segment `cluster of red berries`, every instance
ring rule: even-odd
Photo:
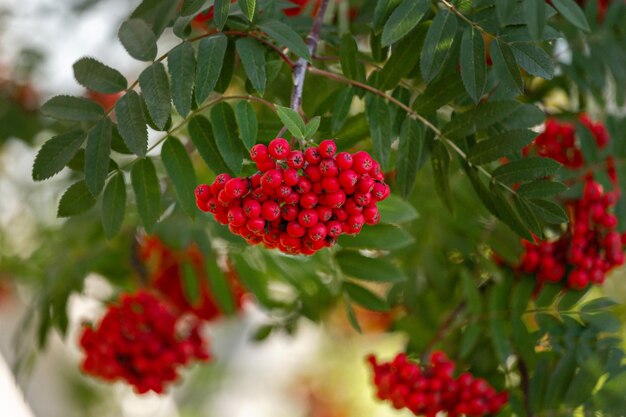
[[[396,409],[407,408],[416,415],[424,415],[428,417],[434,417],[440,412],[446,412],[448,417],[456,417],[462,415],[474,417],[497,413],[508,401],[508,392],[499,393],[483,379],[477,378],[466,372],[461,374],[458,378],[454,378],[455,365],[443,352],[437,351],[432,353],[429,364],[421,366],[410,361],[404,353],[398,354],[392,361],[379,364],[373,355],[368,356],[368,360],[372,367],[374,374],[374,383],[377,388],[377,398],[390,401]]]
[[[524,149],[525,156],[533,149],[541,156],[551,158],[572,169],[581,168],[584,164],[584,159],[579,145],[576,140],[576,129],[574,124],[567,122],[560,122],[555,119],[547,119],[545,129],[531,144]],[[595,123],[584,113],[579,116],[579,120],[592,134],[598,148],[605,148],[609,141],[609,136],[607,131],[602,123]]]
[[[203,320],[211,321],[223,315],[209,287],[209,281],[204,264],[204,258],[197,245],[191,245],[184,250],[180,251],[175,250],[163,243],[159,236],[145,236],[141,242],[138,252],[139,257],[146,267],[151,287],[180,314],[191,313]],[[185,294],[182,269],[185,262],[189,263],[194,269],[198,278],[200,300],[193,304]],[[245,293],[238,279],[234,270],[230,269],[227,272],[228,283],[235,302],[236,308],[240,310]]]
[[[79,343],[87,354],[81,365],[84,372],[108,381],[124,380],[133,386],[138,393],[152,392],[163,393],[165,385],[178,379],[178,368],[195,360],[205,361],[211,359],[201,335],[198,322],[193,319],[186,323],[169,310],[168,306],[153,295],[143,290],[133,294],[122,296],[119,304],[110,306],[99,324],[94,328],[85,326]]]
[[[231,177],[227,174],[219,174],[211,185],[203,184],[198,186],[195,192],[197,206],[203,211],[212,213],[218,222],[228,226],[231,232],[241,236],[252,244],[262,244],[269,248],[277,248],[286,253],[310,255],[323,248],[334,245],[341,234],[359,234],[364,224],[373,225],[379,222],[380,216],[376,203],[388,197],[390,190],[378,163],[365,151],[336,153],[337,147],[333,140],[323,140],[318,147],[309,147],[305,151],[293,150],[285,139],[278,138],[271,141],[268,146],[261,144],[254,145],[249,153],[260,171],[247,178]]]
[[[607,272],[624,263],[623,247],[626,242],[626,234],[621,235],[615,230],[617,226],[617,217],[610,212],[618,199],[618,191],[604,192],[602,185],[589,178],[586,181],[582,198],[568,203],[572,219],[570,230],[556,242],[541,242],[537,245],[524,241],[525,250],[519,268],[524,273],[536,273],[539,282],[559,282],[566,277],[567,286],[574,289],[584,289],[590,284],[604,284]]]

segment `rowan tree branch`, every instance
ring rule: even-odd
[[[305,76],[307,71],[308,63],[304,58],[299,58],[293,68],[293,86],[290,106],[294,111],[299,111],[302,101],[303,88]],[[314,19],[312,27],[306,42],[310,56],[313,57],[320,39],[320,33],[324,16],[330,0],[322,0],[320,6]]]

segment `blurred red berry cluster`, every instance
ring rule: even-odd
[[[396,409],[407,408],[416,415],[423,415],[427,417],[435,417],[441,412],[446,412],[448,417],[456,417],[462,415],[474,417],[497,413],[508,401],[508,392],[499,393],[482,378],[476,378],[467,371],[454,378],[455,366],[453,361],[449,360],[443,352],[437,351],[432,353],[428,364],[419,365],[410,361],[404,353],[398,354],[391,362],[379,363],[374,355],[367,356],[374,373],[373,380],[377,388],[377,397],[381,400],[390,401]]]
[[[550,117],[546,122],[545,129],[531,144],[524,148],[524,157],[534,151],[540,156],[551,158],[561,163],[568,168],[574,169],[581,168],[585,163],[583,155],[576,137],[576,129],[574,123],[562,122]],[[605,148],[609,141],[609,136],[607,131],[602,123],[595,123],[584,113],[580,115],[578,120],[590,131],[598,148]]]
[[[524,241],[525,251],[518,269],[523,272],[535,274],[539,283],[564,281],[568,287],[579,290],[586,288],[590,284],[603,284],[608,272],[624,263],[623,244],[622,240],[626,239],[626,235],[621,235],[615,230],[617,226],[617,217],[611,212],[618,199],[618,191],[605,192],[600,184],[589,178],[586,182],[582,198],[566,203],[572,217],[569,231],[555,242],[540,242],[536,244]]]
[[[180,314],[191,313],[203,320],[210,321],[222,316],[222,312],[209,286],[210,281],[204,265],[204,255],[194,243],[184,250],[178,251],[168,246],[156,235],[144,237],[141,242],[138,253],[140,259],[146,266],[150,286]],[[187,261],[193,268],[198,280],[200,298],[198,302],[192,303],[185,294],[183,280],[183,265]],[[230,267],[226,272],[227,277],[236,308],[240,310],[245,293],[237,278],[236,272]]]
[[[196,189],[196,201],[199,208],[203,211],[212,213],[218,222],[228,226],[231,232],[241,236],[252,244],[262,244],[269,248],[277,248],[286,253],[310,255],[323,248],[334,245],[341,234],[359,234],[364,224],[374,225],[379,222],[380,216],[376,203],[388,197],[390,191],[379,165],[367,152],[361,151],[351,154],[347,152],[336,153],[336,144],[331,140],[323,140],[318,147],[308,147],[305,151],[293,150],[285,139],[278,138],[271,141],[269,146],[258,144],[252,147],[250,155],[260,171],[247,178],[231,177],[227,174],[219,174],[211,185],[201,184]]]
[[[582,197],[564,202],[570,217],[569,229],[557,240],[532,243],[523,240],[524,250],[520,263],[516,269],[521,272],[536,275],[539,287],[546,282],[556,283],[563,282],[567,287],[578,290],[586,289],[590,284],[603,284],[607,273],[624,263],[623,245],[626,237],[617,232],[618,219],[613,213],[620,194],[613,158],[609,156],[606,160],[606,169],[613,186],[613,191],[605,191],[603,186],[594,180],[593,172],[588,172],[585,176]],[[533,150],[542,156],[555,159],[571,169],[585,169],[585,162],[580,145],[577,141],[573,124],[550,119],[546,123],[546,128],[524,152],[525,156]],[[602,123],[592,121],[585,113],[577,119],[591,132],[597,148],[605,148],[609,142],[609,134]]]
[[[199,322],[192,317],[184,321],[164,303],[155,296],[143,290],[132,294],[123,295],[118,304],[111,305],[99,323],[95,327],[85,326],[79,342],[86,354],[81,366],[85,373],[110,381],[123,380],[133,386],[138,393],[145,393],[151,391],[162,393],[167,385],[177,379],[179,368],[194,361],[208,361],[210,357],[200,333]]]

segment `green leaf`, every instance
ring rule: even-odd
[[[74,72],[74,76],[79,83],[88,89],[102,93],[109,94],[118,92],[127,89],[127,80],[120,72],[100,62],[93,58],[85,57],[74,63],[73,68]]]
[[[355,312],[349,299],[348,299],[342,304],[344,304],[346,311],[347,316],[350,323],[352,327],[356,332],[361,333],[362,333],[362,330],[359,324],[358,319]],[[345,297],[343,298],[347,298],[349,297]]]
[[[57,211],[57,217],[70,217],[84,212],[91,208],[96,202],[96,200],[88,189],[84,179],[71,185],[62,196]]]
[[[340,51],[340,60],[342,72],[347,78],[358,81],[363,82],[365,81],[365,70],[363,64],[358,61],[358,47],[352,35],[348,34],[344,34],[341,40]]]
[[[512,205],[509,199],[501,187],[491,182],[491,192],[489,195],[494,203],[492,207],[488,206],[489,209],[513,231],[520,236],[530,241],[534,238],[529,231],[527,226],[524,224],[519,215]]]
[[[267,35],[268,35],[280,44],[285,46],[292,52],[310,62],[311,60],[310,54],[307,46],[301,37],[289,26],[277,20],[267,20],[258,25]]]
[[[104,113],[101,107],[96,103],[85,98],[69,96],[54,96],[41,106],[41,110],[44,115],[60,120],[77,121],[96,121],[103,117]]]
[[[192,162],[183,144],[177,138],[170,136],[163,145],[161,152],[161,157],[166,170],[172,181],[177,198],[185,212],[193,219],[197,210],[195,202],[195,198],[194,191],[197,181]]]
[[[424,81],[429,82],[441,71],[452,49],[452,43],[456,34],[456,28],[457,24],[455,15],[447,10],[443,10],[434,17],[432,25],[428,29],[420,57],[420,67]]]
[[[305,138],[308,139],[313,138],[314,134],[315,135],[319,128],[321,120],[321,116],[315,116],[306,124],[304,134]]]
[[[334,108],[332,112],[331,123],[332,131],[336,132],[340,130],[348,117],[353,99],[354,95],[354,90],[350,87],[349,87],[342,90],[339,94],[335,102]]]
[[[244,37],[236,40],[236,48],[247,76],[255,90],[262,96],[264,94],[267,76],[266,76],[264,48],[262,44],[252,38]]]
[[[279,117],[281,121],[293,136],[300,139],[304,139],[305,124],[298,112],[290,108],[276,105],[276,110]]]
[[[200,41],[198,47],[198,55],[195,80],[196,79],[195,91],[196,101],[200,103],[204,102],[209,95],[214,90],[221,72],[228,44],[228,40],[224,34],[216,34],[216,35],[205,38]]]
[[[514,14],[517,3],[517,0],[495,0],[496,6],[496,13],[501,26],[505,26],[509,23]]]
[[[123,222],[126,205],[126,189],[123,172],[119,171],[111,177],[104,190],[102,200],[102,222],[105,235],[109,240],[116,235],[119,231]]]
[[[486,78],[486,67],[484,45],[482,34],[477,30],[471,28],[463,34],[461,46],[460,57],[461,76],[466,90],[474,102],[478,103],[483,94]]]
[[[243,13],[250,22],[252,22],[254,16],[256,5],[256,0],[239,0],[238,3]]]
[[[512,45],[512,51],[518,64],[530,74],[546,79],[552,79],[554,74],[554,69],[551,57],[542,49],[530,43],[519,43]]]
[[[559,182],[548,180],[539,180],[529,183],[523,184],[517,189],[517,193],[522,196],[528,198],[540,198],[549,197],[556,194],[560,193],[566,190],[568,188],[565,185]]]
[[[507,281],[499,284],[491,288],[488,295],[488,309],[490,316],[488,323],[489,336],[491,340],[494,351],[500,364],[505,364],[507,359],[512,353],[507,326],[505,321],[502,317],[508,306],[507,300],[510,289],[511,282]]]
[[[392,129],[392,114],[390,110],[390,106],[382,97],[371,94],[366,94],[366,112],[369,123],[371,137],[373,145],[373,156],[380,164],[383,171],[388,170],[390,159],[392,138],[390,133]]]
[[[550,306],[554,301],[557,296],[562,290],[562,285],[549,283],[542,286],[539,294],[536,298],[535,303],[537,307],[542,308]]]
[[[480,323],[470,323],[465,327],[460,343],[460,348],[459,355],[461,359],[467,358],[469,354],[473,351],[476,345],[479,340],[481,335],[484,331]]]
[[[481,299],[479,292],[474,282],[471,278],[469,274],[462,274],[462,282],[463,294],[465,298],[467,304],[467,308],[472,317],[476,317],[481,314],[482,310],[482,306]]]
[[[190,111],[192,102],[192,93],[194,82],[196,65],[194,51],[192,45],[188,42],[184,42],[173,49],[168,56],[168,67],[171,78],[171,89],[173,102],[179,114],[185,118]]]
[[[435,188],[439,197],[444,204],[451,212],[453,211],[452,196],[449,184],[449,170],[450,156],[445,146],[440,141],[434,142],[430,160],[433,171]]]
[[[600,297],[589,301],[583,304],[580,311],[587,313],[598,312],[596,311],[602,310],[618,305],[617,302],[607,297]]]
[[[205,3],[205,0],[183,0],[181,5],[180,12],[181,16],[189,16],[194,14],[201,10]]]
[[[468,154],[468,159],[471,163],[479,165],[494,161],[498,159],[509,155],[521,149],[536,138],[536,133],[526,129],[506,132],[479,142],[471,148]]]
[[[182,282],[183,292],[186,300],[192,305],[197,304],[200,299],[200,291],[199,278],[197,274],[196,270],[192,264],[188,261],[183,261],[181,266],[182,278]]]
[[[440,77],[429,83],[423,93],[419,95],[413,104],[413,109],[420,114],[432,114],[441,107],[451,102],[458,97],[463,95],[464,87],[461,77],[455,72]]]
[[[236,120],[241,138],[245,146],[248,151],[255,143],[256,145],[258,130],[258,123],[256,114],[253,107],[248,101],[242,100],[235,105],[235,112]]]
[[[386,46],[396,42],[409,33],[420,21],[430,6],[430,2],[426,0],[404,0],[391,14],[384,27],[382,35],[382,46]]]
[[[216,28],[221,31],[223,28],[230,12],[230,0],[215,0],[214,7],[214,23]]]
[[[393,12],[403,0],[378,0],[375,7],[374,12],[372,24],[373,30],[372,35],[380,35],[383,29],[385,24]]]
[[[162,130],[170,117],[171,105],[171,95],[168,77],[164,66],[161,62],[157,62],[146,68],[139,76],[139,83],[150,117],[156,126]]]
[[[550,410],[555,409],[562,401],[568,387],[571,383],[576,369],[576,356],[574,350],[567,350],[557,364],[550,376],[544,400],[544,408]]]
[[[157,48],[156,37],[148,25],[143,19],[133,18],[123,22],[118,32],[118,38],[128,53],[134,58],[141,61],[152,61],[156,58],[157,52]]]
[[[510,47],[505,43],[496,39],[490,43],[490,54],[493,63],[493,67],[501,82],[515,89],[518,93],[522,93],[524,86],[522,77],[516,62],[515,57]]]
[[[485,103],[463,113],[457,114],[443,129],[443,135],[452,139],[460,139],[477,132],[485,129],[505,119],[510,116],[512,117],[527,107],[534,110],[537,107],[526,104],[522,104],[516,101],[496,101]],[[521,127],[515,127],[516,130]]]
[[[520,317],[526,310],[536,286],[535,278],[523,277],[517,285],[516,285],[510,300],[511,310],[512,317]],[[510,279],[508,276],[506,279]]]
[[[160,189],[158,179],[154,165],[151,158],[144,158],[137,161],[133,166],[131,170],[131,182],[136,198],[136,203],[140,218],[144,227],[148,233],[151,233],[159,217],[160,211]]]
[[[527,181],[551,175],[555,173],[562,165],[556,161],[550,158],[534,157],[530,157],[507,163],[499,167],[493,171],[493,177],[498,181],[508,184],[512,184],[516,182]]]
[[[397,86],[401,79],[407,76],[415,66],[420,56],[415,52],[421,49],[428,27],[427,25],[420,25],[416,31],[409,36],[405,37],[393,47],[391,56],[377,75],[377,87],[382,90],[387,90],[392,89]]]
[[[232,107],[226,103],[219,103],[211,109],[210,117],[213,134],[216,140],[217,146],[224,161],[231,171],[238,175],[241,170],[242,163],[245,156],[243,146],[236,134],[237,127],[236,120]]]
[[[408,198],[414,187],[416,180],[417,172],[420,167],[425,141],[423,125],[411,118],[407,117],[403,123],[399,138],[396,166],[397,166],[396,179],[400,193],[404,198]]]
[[[598,380],[604,372],[604,370],[598,358],[592,357],[585,361],[574,378],[568,386],[563,403],[571,409],[576,409],[591,397]]]
[[[410,245],[414,243],[414,237],[402,229],[392,225],[380,224],[372,227],[364,227],[358,235],[354,236],[342,235],[339,239],[339,244],[344,248],[383,250],[396,250]]]
[[[380,297],[364,287],[351,282],[343,282],[343,289],[348,295],[352,301],[370,310],[377,311],[389,311],[389,305]]]
[[[537,216],[535,212],[531,207],[527,200],[516,195],[514,195],[513,198],[514,204],[517,210],[519,217],[522,221],[525,227],[528,229],[540,239],[544,238],[543,228],[539,221]]]
[[[195,116],[189,121],[188,128],[191,140],[201,156],[210,169],[215,173],[233,173],[233,171],[229,169],[221,156],[217,146],[210,122],[203,116]]]
[[[538,41],[542,40],[542,36],[546,23],[546,19],[545,15],[546,9],[546,4],[545,0],[527,0],[523,2],[524,6],[524,15],[530,36],[533,40]]]
[[[510,114],[499,122],[499,127],[506,130],[513,130],[529,128],[542,124],[545,121],[546,115],[543,110],[539,109],[537,106],[526,104],[524,104],[519,107],[515,108],[514,112]]]
[[[551,201],[540,199],[529,199],[528,203],[534,214],[540,219],[550,224],[556,224],[567,223],[569,219],[564,209],[559,205]]]
[[[141,157],[145,156],[147,152],[147,144],[148,140],[146,122],[142,108],[139,95],[133,90],[129,90],[126,94],[116,102],[115,108],[115,112],[118,124],[118,131],[124,142],[133,153]]]
[[[89,190],[94,196],[98,195],[104,186],[107,175],[109,171],[109,157],[111,150],[112,121],[108,118],[103,119],[91,129],[88,135],[85,156],[85,181]]]
[[[585,31],[589,32],[590,28],[587,20],[584,13],[580,8],[575,2],[574,0],[553,0],[552,4],[561,15],[567,20],[575,26]]]
[[[407,280],[402,271],[389,261],[382,258],[371,258],[365,257],[356,252],[350,251],[341,251],[336,256],[337,261],[343,272],[347,275],[362,280],[380,282],[401,282]]]
[[[377,203],[381,218],[381,223],[386,223],[393,224],[404,223],[415,219],[418,217],[418,213],[412,205],[393,194],[391,194],[388,198]]]
[[[69,163],[81,146],[85,139],[85,133],[81,130],[74,130],[54,137],[45,142],[37,154],[32,169],[32,177],[34,181],[40,181],[45,180],[55,175],[59,172]]]

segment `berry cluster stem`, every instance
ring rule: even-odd
[[[291,108],[296,111],[298,111],[302,102],[303,88],[304,81],[308,65],[308,61],[300,57],[293,67],[293,87],[291,97]],[[320,6],[314,19],[312,27],[307,39],[307,46],[311,58],[314,54],[320,39],[320,33],[324,16],[330,0],[322,0]]]

